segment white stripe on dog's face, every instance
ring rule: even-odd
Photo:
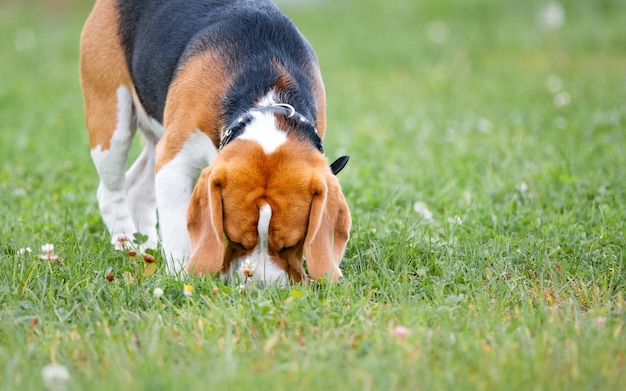
[[[274,114],[270,112],[271,113],[253,113],[252,115],[254,118],[242,134],[237,138],[242,139],[255,141],[260,144],[266,154],[271,154],[287,140],[287,135],[285,132],[278,129],[276,118]]]
[[[239,264],[247,261],[248,265],[252,268],[254,273],[253,277],[255,281],[268,285],[271,284],[277,284],[280,286],[286,286],[288,279],[287,273],[276,265],[272,260],[269,254],[269,228],[272,215],[272,209],[268,204],[264,204],[259,211],[259,218],[257,226],[258,234],[258,240],[256,245],[251,254],[244,258],[239,259],[236,264],[239,268]],[[239,270],[240,278],[244,279],[243,273]]]
[[[272,209],[268,204],[264,204],[259,210],[259,220],[257,225],[258,235],[258,241],[257,245],[262,252],[267,252],[268,248],[269,232],[269,227],[272,214]]]

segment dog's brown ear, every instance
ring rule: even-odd
[[[342,275],[339,267],[349,236],[349,232],[351,225],[351,219],[349,209],[336,177],[329,173],[323,177],[314,177],[312,183],[312,190],[313,196],[312,200],[307,233],[304,245],[305,258],[310,276],[314,279],[322,278],[327,272],[331,281],[337,281]]]
[[[203,171],[195,187],[187,209],[187,228],[189,233],[191,249],[191,255],[187,267],[187,271],[194,274],[214,274],[221,270],[223,265],[225,249],[223,230],[223,216],[221,192],[223,183],[218,169],[216,172],[209,167]]]

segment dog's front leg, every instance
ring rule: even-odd
[[[174,159],[156,173],[155,182],[156,195],[160,234],[163,254],[166,260],[166,270],[168,274],[178,274],[184,267],[189,255],[189,241],[186,226],[186,208],[192,192],[194,176],[185,166],[184,162]]]
[[[200,131],[190,132],[188,136],[184,138],[179,134],[174,138],[174,132],[166,130],[164,138],[158,143],[155,185],[159,224],[159,228],[163,253],[167,261],[166,270],[168,274],[178,274],[184,270],[190,254],[190,248],[186,217],[187,206],[193,190],[194,184],[200,173],[216,155],[217,151],[209,137]]]

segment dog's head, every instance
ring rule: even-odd
[[[289,280],[299,282],[305,275],[302,265],[304,255],[310,278],[317,279],[328,273],[330,279],[335,281],[342,275],[339,266],[349,235],[351,220],[349,209],[335,174],[345,165],[347,159],[338,159],[331,167],[321,152],[302,140],[290,138],[270,153],[253,140],[236,140],[221,150],[216,159],[202,173],[197,183],[188,207],[187,217],[191,248],[191,255],[187,269],[196,274],[226,273],[230,270],[239,270],[242,263],[257,282],[286,284]]]

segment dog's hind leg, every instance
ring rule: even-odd
[[[92,159],[100,178],[100,182],[97,193],[97,197],[102,217],[111,235],[112,242],[118,249],[126,247],[127,241],[132,240],[132,235],[138,230],[127,199],[125,187],[125,174],[128,154],[135,131],[133,126],[132,113],[132,101],[129,90],[120,86],[117,92],[118,104],[117,122],[109,141],[108,150],[99,144],[92,148],[91,153]]]
[[[118,248],[125,247],[126,243],[137,230],[127,199],[125,189],[125,174],[128,154],[136,128],[133,104],[132,84],[125,57],[118,35],[118,16],[114,1],[97,1],[92,12],[85,25],[81,36],[80,53],[80,71],[87,124],[93,161],[100,178],[97,196],[102,217],[112,237],[112,241]]]

